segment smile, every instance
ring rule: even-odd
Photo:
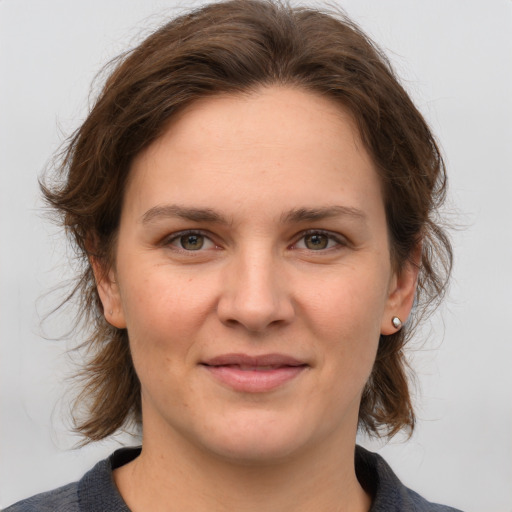
[[[278,354],[269,354],[261,356],[250,356],[243,354],[227,354],[210,359],[201,364],[214,378],[222,384],[238,392],[255,393],[267,392],[280,387],[299,376],[309,365],[292,357]]]

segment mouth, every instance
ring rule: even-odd
[[[220,383],[236,391],[250,393],[261,393],[270,391],[283,386],[298,377],[310,366],[306,363],[286,355],[278,354],[269,354],[258,356],[251,356],[244,354],[226,354],[203,361],[201,365]]]

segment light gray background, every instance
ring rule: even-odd
[[[400,438],[386,445],[361,441],[382,452],[405,483],[430,499],[451,504],[469,512],[512,512],[512,345],[509,325],[512,315],[512,2],[508,0],[347,0],[339,3],[387,51],[408,89],[437,134],[445,153],[451,180],[450,219],[464,228],[453,233],[456,253],[454,280],[449,300],[424,331],[429,338],[413,347],[412,360],[420,379],[416,400],[419,423],[416,434],[406,444]],[[176,2],[160,0],[81,0],[0,0],[0,331],[1,347],[0,508],[26,496],[74,480],[124,439],[71,451],[77,439],[68,433],[69,423],[62,420],[66,413],[65,380],[71,368],[65,342],[42,339],[41,316],[57,298],[43,295],[69,274],[62,234],[42,217],[36,178],[64,137],[77,127],[86,112],[89,87],[94,75],[107,60],[127,48],[172,13]],[[44,327],[50,336],[65,329],[64,314],[51,319]]]

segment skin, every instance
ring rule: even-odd
[[[98,284],[107,320],[116,327],[128,329],[133,361],[142,386],[143,448],[140,457],[115,471],[115,482],[131,510],[260,511],[368,511],[371,501],[356,480],[353,458],[360,398],[374,361],[380,335],[395,332],[390,319],[395,315],[405,320],[410,312],[417,278],[415,268],[407,265],[397,276],[391,264],[384,205],[378,177],[349,113],[332,101],[298,89],[270,87],[245,95],[226,95],[197,101],[172,122],[163,136],[135,158],[125,192],[114,268]],[[304,363],[302,372],[265,393],[240,391],[215,378],[202,362],[225,353],[286,354]]]

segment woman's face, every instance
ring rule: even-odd
[[[411,307],[415,271],[404,271],[398,279],[391,267],[384,205],[377,175],[349,114],[329,100],[294,88],[265,88],[249,95],[221,96],[198,101],[173,121],[163,136],[135,159],[124,199],[112,282],[102,281],[99,288],[109,323],[128,330],[134,364],[142,386],[144,442],[158,438],[232,459],[252,461],[276,459],[337,442],[354,442],[361,394],[373,366],[380,335],[395,332],[391,320],[395,314],[405,320]]]

